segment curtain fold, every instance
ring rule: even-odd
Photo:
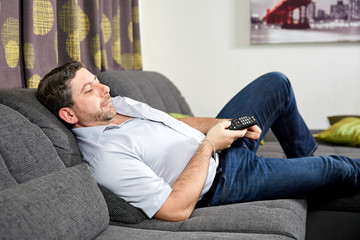
[[[0,24],[1,28],[0,65],[1,76],[0,81],[0,88],[8,88],[25,87],[36,88],[40,80],[49,70],[70,60],[79,60],[92,72],[96,74],[102,71],[127,69],[142,70],[142,64],[139,25],[138,0],[10,0],[0,0]]]

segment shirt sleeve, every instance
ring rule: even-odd
[[[126,201],[136,207],[142,209],[145,214],[151,219],[161,207],[167,199],[172,191],[171,186],[165,182],[163,178],[159,177],[143,162],[134,155],[126,153],[116,152],[106,149],[101,151],[94,157],[90,163],[90,169],[96,181],[100,184],[107,188]]]

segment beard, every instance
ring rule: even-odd
[[[98,113],[93,116],[94,121],[103,122],[108,122],[114,119],[114,118],[116,114],[115,110],[114,112],[110,111],[104,112],[102,108],[101,110],[102,111]]]
[[[77,118],[83,122],[102,123],[108,123],[112,120],[113,120],[117,113],[113,105],[110,106],[105,109],[104,108],[105,103],[110,99],[110,97],[106,99],[101,103],[99,110],[100,111],[88,113],[90,112],[85,112],[76,106],[74,106],[75,111],[76,111]]]

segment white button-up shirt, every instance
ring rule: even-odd
[[[192,157],[205,136],[197,130],[163,112],[150,107],[146,104],[124,97],[117,97],[112,100],[118,114],[135,117],[119,125],[115,125],[79,128],[72,129],[76,136],[83,159],[88,163],[93,176],[99,184],[104,186],[134,206],[143,210],[146,215],[150,218],[160,209],[172,191],[171,186],[182,172]],[[206,182],[201,194],[200,199],[209,190],[216,174],[216,166],[215,161],[211,159]]]

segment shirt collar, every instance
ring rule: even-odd
[[[103,126],[87,127],[73,128],[72,131],[76,136],[77,138],[87,140],[96,143],[98,142],[103,132],[109,127],[120,127],[115,125],[113,126]]]
[[[72,128],[72,132],[75,134],[78,139],[86,140],[91,142],[98,143],[99,140],[103,132],[108,129],[119,128],[124,124],[119,124],[121,125],[102,125],[100,126],[88,127]],[[141,103],[140,106],[136,106],[139,102],[133,100],[129,98],[123,97],[117,96],[119,97],[112,98],[114,107],[115,107],[117,113],[129,116],[134,117],[144,118],[144,115],[139,112],[138,107],[141,107]]]

